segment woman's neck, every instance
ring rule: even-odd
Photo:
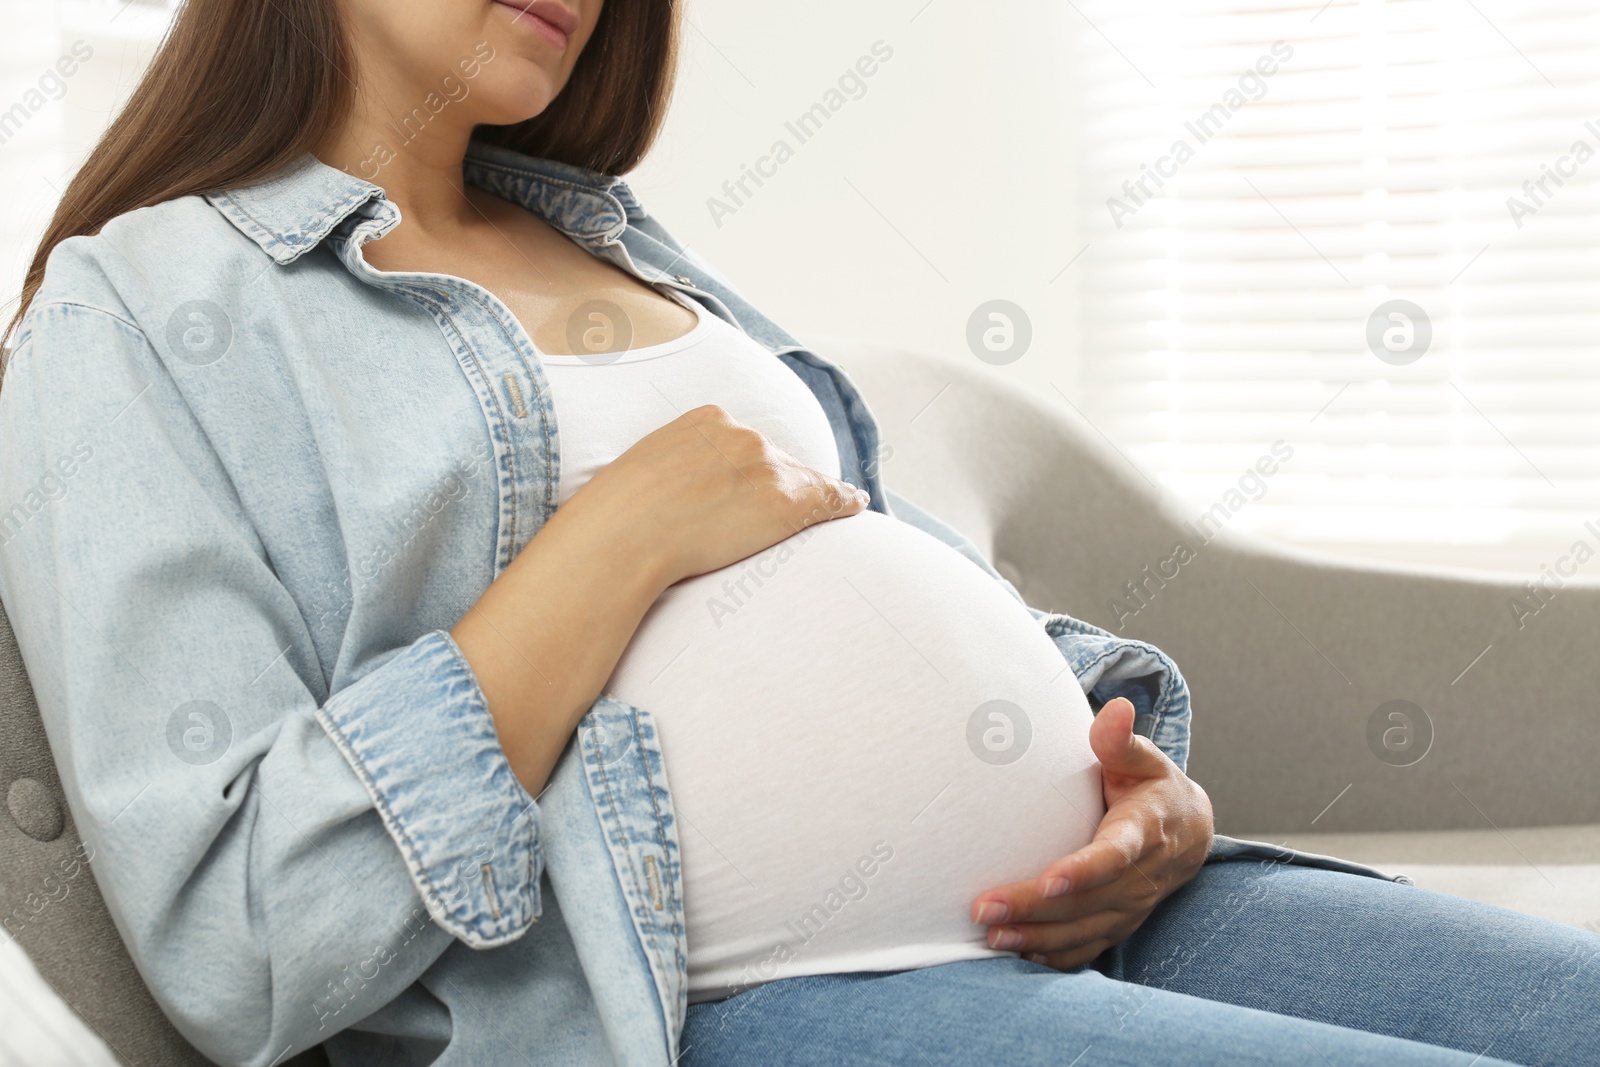
[[[414,113],[409,109],[393,106],[394,93],[361,93],[343,127],[314,152],[319,160],[380,186],[399,208],[407,225],[417,232],[454,230],[478,216],[467,198],[461,169],[473,127],[445,110],[422,125],[401,123]]]

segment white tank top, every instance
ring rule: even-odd
[[[969,919],[972,897],[986,889],[1038,876],[1046,864],[1087,843],[1103,812],[1098,766],[1086,741],[1091,712],[1073,673],[1036,620],[991,578],[942,542],[899,520],[867,512],[819,524],[731,567],[676,583],[649,610],[606,686],[606,693],[655,715],[679,824],[686,913],[690,1002],[716,999],[774,979],[809,974],[909,968],[997,955]],[[781,360],[691,299],[679,297],[699,316],[697,326],[679,339],[605,358],[543,355],[559,425],[562,502],[639,438],[695,406],[716,402],[809,466],[838,476],[840,464],[830,424],[811,391]]]

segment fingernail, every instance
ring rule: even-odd
[[[1008,918],[1009,910],[1004,904],[994,901],[985,901],[979,905],[977,912],[977,923],[983,925],[992,925],[1003,922]]]
[[[1020,932],[1010,928],[997,928],[991,932],[990,941],[990,948],[1002,950],[1012,950],[1020,947],[1023,938]]]
[[[1052,898],[1065,894],[1070,887],[1068,880],[1059,876],[1052,876],[1044,880],[1041,891],[1041,896],[1045,898]]]
[[[1026,956],[1028,961],[1042,966],[1048,966],[1047,960],[1044,954],[1040,953],[1033,953]]]

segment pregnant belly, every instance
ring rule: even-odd
[[[1039,875],[1046,864],[1087,843],[1103,812],[1098,766],[1086,741],[1091,712],[1077,681],[1040,625],[996,582],[943,543],[896,519],[866,512],[809,528],[763,554],[672,586],[649,611],[607,685],[609,694],[654,714],[673,794],[682,851],[691,1002],[723,996],[777,978],[844,971],[900,969],[995,955],[968,913],[977,892]]]

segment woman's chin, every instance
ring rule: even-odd
[[[526,75],[515,77],[502,76],[501,80],[491,87],[479,85],[474,87],[478,124],[498,126],[513,125],[536,117],[547,109],[558,93],[562,82],[557,76],[529,61],[517,61],[527,68]]]

